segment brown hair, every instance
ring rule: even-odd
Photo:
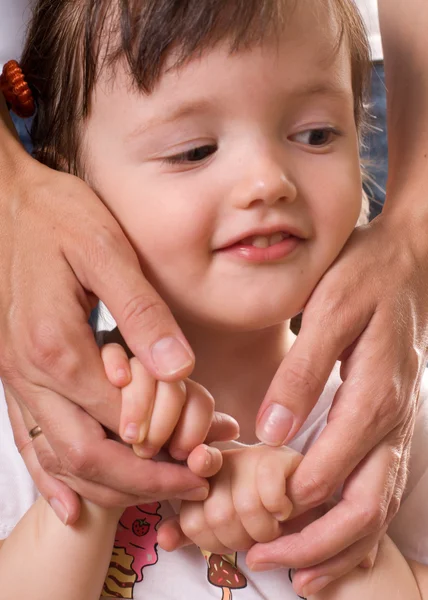
[[[166,56],[174,48],[178,65],[222,40],[229,39],[231,52],[260,43],[266,35],[277,34],[282,28],[298,0],[38,0],[29,29],[21,64],[38,102],[38,110],[33,123],[32,134],[36,157],[47,165],[79,174],[79,141],[81,126],[90,111],[92,91],[103,68],[113,69],[119,60],[126,60],[132,82],[141,92],[150,93],[159,79]],[[339,46],[345,36],[348,41],[351,55],[356,126],[362,124],[369,77],[369,50],[363,23],[352,0],[321,0],[325,6],[332,8],[340,26]]]

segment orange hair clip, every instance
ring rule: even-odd
[[[0,88],[4,96],[12,111],[18,116],[22,118],[31,117],[35,112],[35,103],[33,95],[26,81],[22,70],[17,61],[11,60],[4,65],[3,71],[0,77]]]

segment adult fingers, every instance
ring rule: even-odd
[[[314,569],[303,569],[296,572],[293,578],[293,587],[298,594],[307,597],[317,593],[334,581],[342,577],[351,571],[359,565],[364,557],[372,550],[374,545],[378,545],[380,537],[386,533],[386,527],[381,534],[375,534],[363,539],[349,547],[335,557],[319,565]]]
[[[305,568],[320,564],[336,556],[350,546],[368,536],[378,535],[389,522],[397,507],[392,508],[395,483],[400,466],[400,460],[395,451],[391,451],[390,442],[384,442],[369,455],[346,482],[339,503],[323,516],[305,527],[301,532],[285,536],[269,544],[257,546],[251,549],[247,558],[251,568],[263,569],[263,564],[287,565],[293,568]]]
[[[189,375],[194,365],[194,356],[183,334],[177,325],[170,311],[157,293],[144,277],[136,254],[117,223],[105,208],[98,207],[99,222],[92,235],[81,240],[83,248],[77,248],[76,237],[67,236],[63,241],[64,252],[77,277],[85,289],[89,290],[102,299],[114,317],[127,344],[133,353],[156,379],[167,381],[175,381]]]
[[[258,412],[256,428],[256,434],[261,441],[269,445],[283,445],[293,438],[309,415],[319,398],[336,361],[347,347],[355,341],[365,328],[371,316],[370,309],[366,309],[351,323],[346,323],[339,313],[334,313],[334,318],[328,314],[325,300],[322,312],[311,303],[305,308],[300,332],[294,344],[284,359],[273,380]]]
[[[142,503],[176,497],[180,497],[200,499],[206,497],[208,486],[207,482],[191,473],[189,469],[183,466],[141,459],[135,455],[132,449],[107,437],[103,428],[80,408],[57,395],[52,393],[45,396],[46,409],[32,415],[38,425],[45,431],[44,424],[45,419],[50,417],[48,407],[55,402],[57,414],[62,416],[55,422],[56,434],[52,441],[48,440],[54,454],[38,444],[34,444],[41,466],[49,473],[64,481],[77,492],[96,503],[109,504],[113,492],[121,492],[120,506],[128,498],[138,499]],[[106,489],[102,498],[98,498],[99,491],[94,485],[88,489],[89,481]]]
[[[60,520],[66,524],[73,523],[78,519],[80,512],[80,502],[78,496],[68,486],[46,473],[41,467],[36,455],[33,444],[27,432],[34,426],[34,422],[30,416],[24,421],[23,415],[19,406],[11,391],[5,389],[5,396],[7,401],[9,417],[13,428],[15,443],[38,490],[49,503]]]

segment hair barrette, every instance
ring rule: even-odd
[[[2,73],[0,76],[0,88],[5,98],[7,103],[13,112],[18,116],[22,118],[28,118],[35,114],[35,103],[33,95],[20,66],[16,60],[10,60],[4,65]]]

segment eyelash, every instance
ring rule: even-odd
[[[206,144],[206,145],[196,147],[175,155],[166,157],[162,161],[169,164],[178,164],[189,163],[187,164],[197,163],[201,162],[213,154],[217,151],[217,145]],[[196,153],[201,152],[202,150],[203,157],[198,158]],[[196,154],[196,159],[192,159]],[[203,154],[205,150],[206,154]]]
[[[299,136],[310,134],[311,135],[315,133],[322,133],[328,135],[328,141],[321,144],[313,144],[302,142],[299,143],[315,148],[322,148],[326,146],[331,142],[333,138],[341,135],[340,131],[333,127],[322,127],[320,128],[315,128],[306,130],[298,133],[294,135],[289,138],[293,141],[299,141],[295,139]]]
[[[174,165],[187,163],[188,164],[197,163],[201,162],[213,154],[217,151],[217,145],[206,144],[206,145],[196,147],[178,154],[166,157],[162,160],[165,163]],[[329,134],[329,140],[322,144],[305,144],[317,148],[323,148],[330,143],[331,137],[340,135],[340,132],[336,129],[332,127],[327,127],[325,128],[317,128],[306,130],[294,135],[291,139],[295,138],[300,135],[318,133],[320,132]],[[197,152],[202,153],[201,157],[197,156]]]

